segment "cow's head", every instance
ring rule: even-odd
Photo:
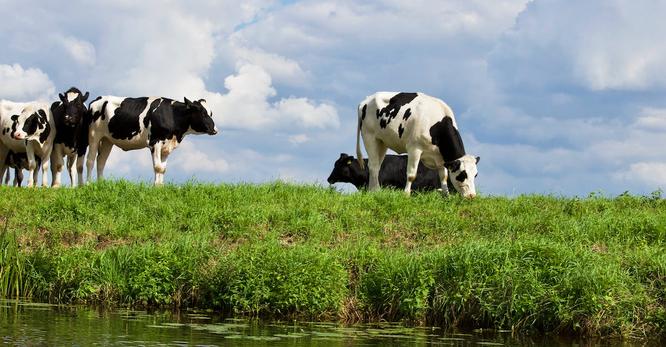
[[[327,180],[330,185],[338,182],[351,183],[357,186],[367,184],[368,176],[367,170],[363,170],[353,156],[350,156],[345,153],[341,153],[339,159],[335,162],[333,170]]]
[[[23,110],[21,114],[11,116],[12,124],[11,136],[17,140],[36,140],[43,144],[48,137],[51,131],[51,127],[49,121],[48,112],[50,112],[50,108],[46,107],[29,107]]]
[[[86,111],[85,101],[89,98],[89,92],[86,92],[83,96],[80,90],[74,87],[72,87],[64,93],[59,94],[59,98],[64,108],[64,124],[70,127],[74,127],[79,124]]]
[[[214,123],[211,112],[208,107],[205,99],[201,99],[193,102],[184,97],[184,103],[188,112],[190,115],[190,128],[193,133],[215,135],[219,132]]]
[[[476,195],[475,182],[475,178],[478,174],[477,165],[481,157],[475,157],[471,155],[466,155],[458,159],[445,163],[445,166],[449,172],[450,181],[459,193],[466,198],[474,198]]]

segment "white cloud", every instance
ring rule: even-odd
[[[74,37],[68,36],[60,36],[60,41],[66,50],[75,61],[81,64],[86,65],[94,65],[96,61],[96,54],[95,47],[89,42]]]
[[[175,157],[174,164],[182,170],[188,173],[198,172],[217,173],[224,173],[230,170],[230,165],[224,158],[211,158],[211,155],[197,149],[193,143],[189,141],[184,141],[177,149],[178,156]]]
[[[9,99],[13,101],[28,101],[38,99],[47,99],[55,95],[55,87],[53,83],[45,73],[37,68],[29,68],[25,69],[19,64],[11,65],[0,65],[0,93],[0,98]]]
[[[268,101],[278,93],[272,86],[271,76],[261,67],[254,65],[246,64],[239,68],[236,75],[229,76],[225,80],[225,86],[229,92],[225,94],[209,92],[207,96],[208,101],[217,116],[216,122],[225,127],[266,130],[276,127],[334,128],[339,127],[339,121],[336,109],[331,105],[323,103],[317,104],[306,98],[289,97],[273,102]]]
[[[618,175],[622,180],[635,183],[638,181],[653,188],[666,187],[666,162],[640,162],[631,164],[628,171]]]
[[[288,137],[288,141],[292,144],[294,145],[298,145],[306,142],[310,140],[310,138],[305,134],[296,134],[298,135],[293,135]]]
[[[550,88],[563,85],[578,86],[594,91],[611,90],[643,90],[666,87],[666,48],[656,42],[666,34],[666,23],[659,19],[666,10],[666,3],[657,1],[633,2],[618,0],[598,0],[579,2],[573,4],[550,0],[538,0],[530,3],[518,18],[514,27],[504,35],[493,55],[494,62],[499,65],[496,71],[506,83],[517,88]]]

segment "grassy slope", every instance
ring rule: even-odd
[[[345,195],[324,188],[283,184],[214,186],[196,184],[158,188],[120,182],[91,185],[81,189],[0,189],[0,226],[8,225],[0,238],[0,288],[6,295],[17,293],[55,302],[73,302],[206,307],[262,316],[296,316],[320,319],[369,320],[407,320],[434,324],[608,335],[664,334],[666,330],[666,202],[657,196],[577,199],[527,195],[519,198],[483,197],[469,202],[454,196],[444,201],[437,193],[405,197],[399,192]]]

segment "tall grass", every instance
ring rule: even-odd
[[[116,305],[213,308],[246,315],[316,319],[376,320],[403,320],[413,323],[596,335],[641,336],[666,333],[666,203],[659,195],[570,198],[553,196],[483,197],[470,201],[453,196],[443,200],[437,193],[405,197],[399,192],[343,194],[327,188],[279,183],[260,185],[211,185],[191,183],[158,188],[121,181],[94,184],[78,189],[24,189],[0,188],[0,210],[5,214],[0,243],[0,289],[3,296],[30,296],[38,300]]]

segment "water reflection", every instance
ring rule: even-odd
[[[60,306],[8,300],[0,300],[0,334],[3,344],[27,346],[37,345],[122,346],[322,346],[551,346],[639,346],[646,342],[594,341],[578,341],[530,337],[517,338],[509,332],[485,331],[476,331],[469,333],[449,333],[438,328],[410,327],[393,323],[345,326],[334,323],[310,322],[266,322],[222,317],[215,313],[203,311],[189,311],[179,314],[171,312],[151,313],[145,311],[123,310],[111,311],[78,306]]]

